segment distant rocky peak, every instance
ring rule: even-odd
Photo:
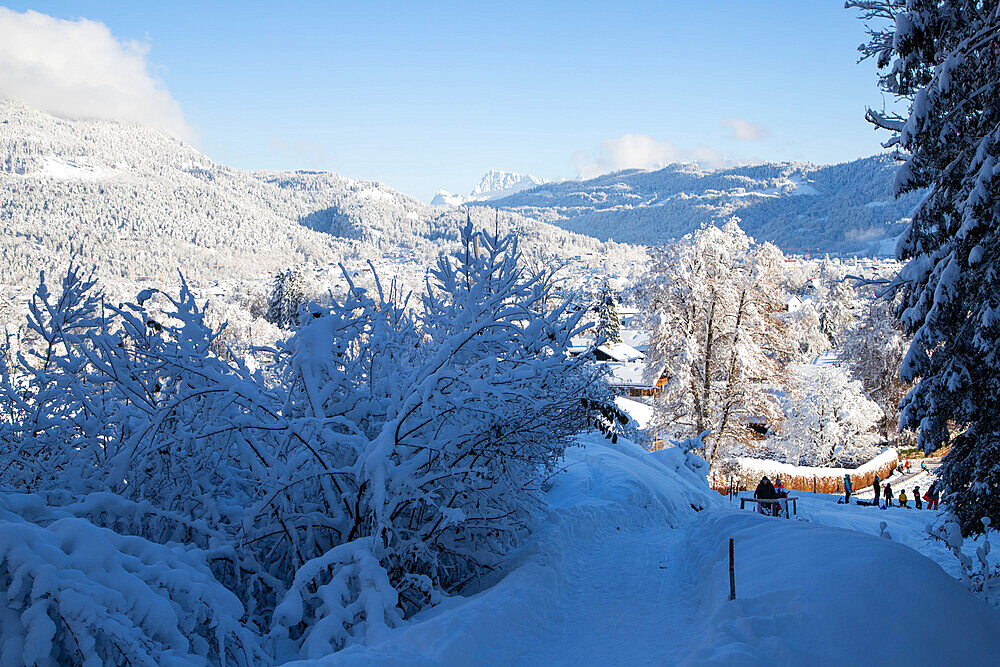
[[[489,170],[481,179],[469,195],[453,194],[445,190],[439,190],[430,202],[435,205],[443,205],[456,207],[472,201],[486,201],[507,196],[544,184],[544,180],[529,174],[522,174],[517,172],[498,170]]]
[[[545,181],[532,175],[515,172],[498,170],[489,170],[481,179],[471,193],[472,199],[485,198],[502,193],[508,194],[539,185]]]

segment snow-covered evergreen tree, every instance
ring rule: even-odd
[[[277,273],[272,282],[265,319],[270,322],[282,328],[290,328],[299,325],[299,312],[306,300],[307,285],[305,277],[300,267],[292,267]]]
[[[597,310],[598,318],[596,334],[601,339],[611,342],[621,342],[621,327],[614,294],[610,287],[609,283],[605,281],[598,296]]]
[[[831,347],[836,348],[843,344],[845,334],[855,323],[859,304],[854,290],[847,282],[838,281],[818,294],[820,331],[829,339]]]
[[[928,188],[897,248],[897,256],[908,261],[898,278],[903,293],[899,311],[905,329],[914,336],[901,368],[901,379],[917,382],[904,400],[901,419],[904,428],[919,429],[919,443],[929,451],[950,440],[951,449],[938,473],[947,490],[949,505],[966,532],[980,532],[982,515],[1000,522],[1000,413],[995,409],[1000,397],[1000,281],[998,277],[1000,238],[1000,59],[1000,8],[994,0],[850,0],[846,6],[858,8],[870,24],[871,40],[860,48],[864,56],[874,57],[882,70],[881,89],[910,103],[908,118],[869,110],[868,120],[895,133],[886,145],[898,145],[906,159],[896,174],[895,187],[897,194]]]
[[[778,396],[784,380],[784,367],[797,351],[782,315],[786,302],[781,280],[782,253],[771,244],[756,245],[740,228],[736,220],[731,220],[722,228],[707,226],[659,252],[653,269],[637,294],[649,319],[651,334],[648,356],[650,376],[670,378],[656,401],[654,428],[664,438],[685,439],[710,431],[704,438],[705,458],[713,464],[717,456],[730,450],[737,451],[760,437],[751,424],[777,424],[783,418]]]

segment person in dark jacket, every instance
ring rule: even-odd
[[[846,505],[850,503],[850,499],[853,488],[852,487],[852,482],[851,478],[849,474],[844,474],[844,481],[845,501]]]
[[[892,507],[893,497],[893,492],[890,484],[886,483],[884,490],[884,496],[887,507]]]
[[[754,493],[754,499],[772,500],[778,497],[777,493],[772,483],[767,476],[764,476],[759,483]],[[771,503],[769,508],[765,511],[760,503],[757,507],[761,509],[762,513],[771,513],[776,503]]]
[[[919,486],[915,486],[913,490],[913,494],[915,503],[915,507],[919,510],[923,508],[922,498],[921,498]]]
[[[878,508],[880,504],[880,498],[881,488],[880,483],[881,481],[880,476],[876,475],[873,482],[874,497],[874,501],[873,505]]]

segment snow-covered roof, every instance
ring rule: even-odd
[[[622,342],[643,353],[647,351],[649,344],[649,332],[632,329],[627,329],[623,328],[620,332]]]
[[[611,376],[609,381],[612,386],[629,387],[652,387],[653,385],[644,380],[645,365],[642,361],[636,362],[609,362],[605,365],[611,370]]]
[[[598,347],[597,350],[611,358],[613,360],[619,362],[629,362],[644,359],[644,354],[624,342],[616,342],[614,343],[607,343]]]
[[[806,304],[815,301],[814,297],[802,297],[794,294],[789,296],[786,302],[786,309],[790,312],[795,312],[801,309]]]
[[[813,360],[812,364],[823,367],[834,367],[840,365],[841,361],[841,354],[839,350],[830,350],[818,356]]]
[[[639,430],[645,430],[649,425],[652,419],[653,411],[653,407],[647,404],[621,396],[617,396],[614,400],[618,408],[622,410],[634,423]]]

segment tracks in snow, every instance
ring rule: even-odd
[[[683,572],[683,559],[679,551],[685,536],[684,530],[665,527],[616,531],[608,537],[591,540],[584,548],[576,549],[566,564],[568,573],[546,626],[538,628],[538,640],[530,651],[518,657],[516,665],[577,665],[676,664],[690,641],[693,611]]]

